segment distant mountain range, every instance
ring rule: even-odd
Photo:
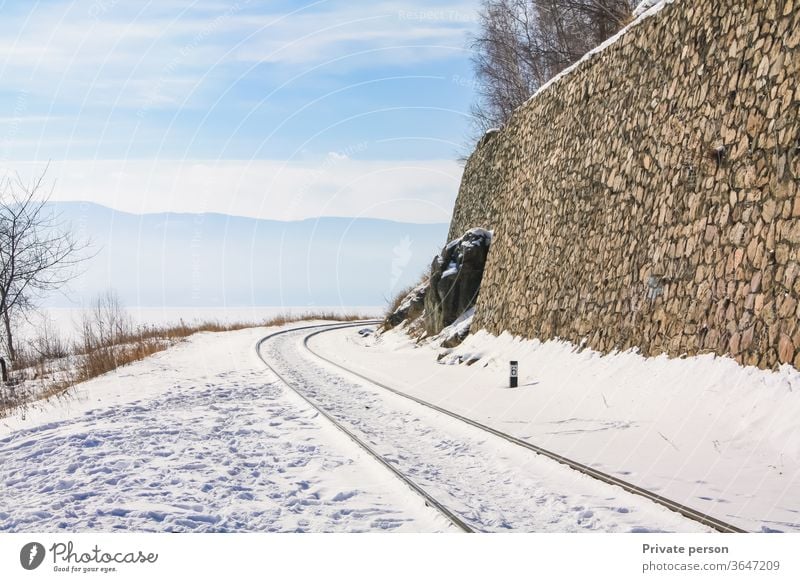
[[[85,202],[48,203],[48,209],[70,224],[78,239],[90,239],[92,258],[85,263],[85,272],[70,284],[69,298],[56,295],[45,300],[46,306],[88,305],[97,293],[113,287],[127,306],[235,307],[252,305],[277,306],[379,306],[400,289],[415,282],[445,242],[448,224],[413,224],[366,218],[324,218],[287,222],[214,214],[165,213],[136,215]]]

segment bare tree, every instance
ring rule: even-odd
[[[47,168],[38,177],[27,183],[19,175],[0,178],[0,318],[3,328],[2,338],[8,355],[13,362],[16,356],[14,337],[15,326],[28,310],[35,308],[37,300],[47,293],[58,289],[79,274],[78,265],[87,258],[82,251],[87,248],[88,243],[79,243],[57,215],[47,206],[52,190],[45,190],[44,181]]]
[[[96,297],[90,313],[85,314],[82,323],[82,330],[84,349],[87,352],[103,347],[113,347],[125,341],[129,341],[133,333],[133,320],[125,309],[117,292],[112,289],[108,289]]]
[[[514,110],[527,100],[535,91],[555,75],[579,59],[587,52],[615,33],[629,21],[636,0],[484,0],[480,12],[479,33],[472,39],[473,65],[476,74],[478,98],[472,109],[477,131],[481,131],[504,124]]]

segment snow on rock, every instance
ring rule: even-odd
[[[493,235],[492,231],[481,228],[472,228],[460,237],[449,242],[438,256],[432,261],[430,279],[430,289],[425,298],[425,326],[429,334],[436,334],[455,322],[474,306],[480,286],[489,249]]]
[[[404,322],[414,320],[421,316],[424,309],[424,300],[429,287],[429,281],[426,279],[411,290],[400,302],[397,308],[385,319],[384,326],[385,329],[390,329],[402,324]]]
[[[468,335],[475,313],[475,308],[471,307],[450,325],[446,327],[436,336],[431,340],[446,348],[454,347],[461,343]]]
[[[481,147],[489,141],[495,136],[501,132],[501,128],[491,128],[486,130],[483,135],[480,139],[477,145],[478,149]]]
[[[420,337],[441,333],[448,327],[458,323],[458,327],[449,330],[443,340],[449,345],[456,345],[468,332],[474,305],[479,289],[488,252],[494,232],[481,228],[472,228],[460,237],[449,242],[433,260],[429,276],[402,299],[396,309],[386,318],[383,328],[387,330],[398,327],[411,332]]]
[[[459,271],[459,267],[455,261],[450,261],[448,265],[446,270],[441,273],[441,278],[444,278],[456,275]]]

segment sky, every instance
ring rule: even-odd
[[[457,159],[467,141],[473,92],[468,35],[476,29],[478,0],[412,0],[361,2],[336,1],[158,0],[133,2],[117,0],[36,1],[0,0],[0,170],[30,177],[46,170],[53,201],[86,200],[130,212],[212,212],[284,220],[323,216],[375,217],[414,222],[448,222],[463,168]]]

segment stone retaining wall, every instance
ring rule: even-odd
[[[665,352],[672,356],[710,352],[733,355],[740,363],[771,367],[785,361],[800,367],[800,161],[798,123],[800,89],[800,0],[678,0],[637,24],[606,49],[587,59],[520,108],[501,131],[488,134],[468,161],[453,216],[449,240],[472,227],[492,228],[495,236],[478,299],[473,328],[545,339],[560,337],[603,351],[637,347],[645,356]]]

